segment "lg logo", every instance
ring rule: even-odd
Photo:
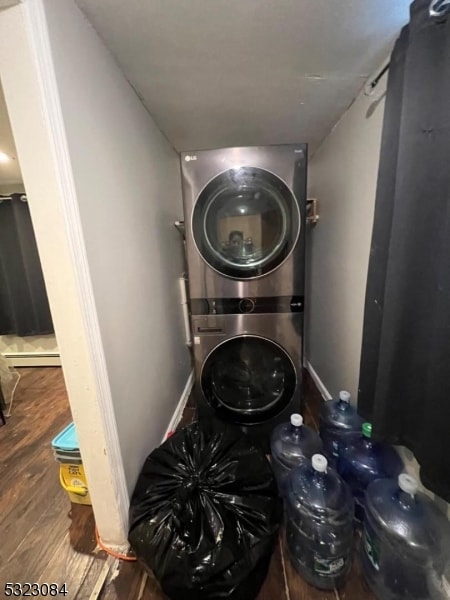
[[[195,155],[187,155],[186,154],[185,159],[186,162],[195,161],[197,160],[197,156]]]

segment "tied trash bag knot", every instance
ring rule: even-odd
[[[244,437],[227,428],[209,424],[204,427],[196,423],[176,433],[148,456],[137,482],[131,501],[129,541],[139,560],[154,573],[164,591],[171,600],[212,600],[226,597],[232,600],[252,600],[256,597],[267,573],[272,552],[277,540],[282,511],[282,507],[272,470],[263,450],[255,446]]]
[[[186,483],[186,488],[189,492],[189,494],[192,494],[199,487],[200,483],[200,477],[196,474],[192,474]]]
[[[186,479],[182,486],[178,489],[177,494],[177,505],[181,511],[185,507],[187,503],[197,498],[199,494],[201,494],[203,490],[202,483],[203,483],[199,475],[193,473]]]

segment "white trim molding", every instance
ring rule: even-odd
[[[324,400],[328,400],[332,399],[332,396],[323,382],[309,361],[305,360],[305,366],[308,371],[321,394]]]
[[[41,96],[41,104],[49,131],[53,158],[61,194],[61,207],[65,222],[66,232],[78,293],[78,297],[87,345],[90,353],[92,373],[96,386],[96,396],[98,403],[97,415],[106,446],[108,458],[108,469],[114,476],[110,479],[116,500],[121,529],[126,537],[128,530],[128,520],[129,498],[119,440],[104,352],[99,327],[77,199],[76,191],[53,62],[44,6],[42,0],[27,0],[22,6],[39,80]],[[98,524],[100,534],[106,543],[111,543],[108,535],[103,535]]]
[[[182,417],[185,408],[193,388],[194,384],[194,371],[192,370],[189,376],[183,391],[180,398],[179,402],[174,412],[167,429],[162,440],[163,443],[167,438],[170,433],[175,431]]]

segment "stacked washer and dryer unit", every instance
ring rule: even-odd
[[[189,277],[189,298],[195,365],[195,389],[199,418],[213,417],[240,428],[247,434],[266,444],[274,426],[302,408],[303,317],[304,297],[307,146],[303,144],[264,147],[230,148],[181,154],[187,261]]]

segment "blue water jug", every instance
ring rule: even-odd
[[[340,391],[338,400],[330,400],[323,403],[319,415],[319,429],[324,448],[324,453],[332,467],[336,467],[341,447],[351,442],[360,435],[363,420],[359,416],[354,408],[350,403],[350,393],[346,391]]]
[[[328,467],[326,457],[317,453],[308,461],[293,469],[287,480],[285,500],[285,513],[286,543],[288,555],[295,569],[311,584],[321,589],[332,589],[343,585],[351,567],[353,540],[353,500],[348,487],[334,469]]]
[[[322,451],[322,443],[318,434],[308,426],[304,425],[303,418],[300,414],[292,414],[288,423],[283,423],[277,426],[273,431],[271,437],[271,443],[272,465],[277,481],[280,494],[283,495],[286,479],[291,469],[299,464],[306,459],[310,459],[314,454]]]
[[[376,479],[391,477],[396,478],[402,471],[404,467],[402,460],[396,451],[392,446],[371,440],[372,428],[371,423],[363,423],[361,434],[349,444],[341,448],[337,466],[337,470],[351,488],[355,502],[355,520],[362,523],[364,512],[364,496],[367,486]]]
[[[366,504],[362,543],[360,552],[363,571],[365,578],[379,600],[439,600],[446,597],[445,587],[449,585],[446,576],[446,564],[449,558],[450,546],[449,520],[437,507],[435,503],[423,494],[417,492],[417,480],[406,474],[401,474],[397,479],[385,479],[372,482],[366,490]]]

